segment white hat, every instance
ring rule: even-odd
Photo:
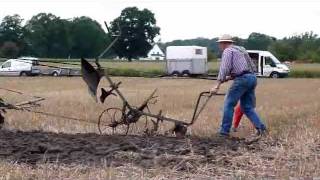
[[[233,43],[235,41],[232,40],[232,36],[228,34],[225,34],[221,36],[217,41],[218,43],[221,42],[229,42]]]

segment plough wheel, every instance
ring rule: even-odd
[[[123,117],[122,110],[119,108],[109,108],[105,110],[100,114],[98,123],[98,127],[100,134],[114,134],[115,132],[118,134],[127,134],[128,128],[129,128],[128,125],[124,124],[123,121]]]

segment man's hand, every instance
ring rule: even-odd
[[[213,94],[217,94],[219,90],[219,88],[215,87],[214,87],[210,89],[210,93]]]
[[[231,76],[227,76],[226,78],[226,82],[230,80],[231,80],[235,79]]]
[[[217,82],[216,86],[212,87],[210,90],[211,94],[217,94],[219,90],[220,86],[222,83],[223,82],[218,81]]]

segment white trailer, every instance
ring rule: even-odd
[[[206,47],[194,46],[168,46],[166,50],[166,64],[167,74],[170,75],[204,75],[208,74],[207,50],[207,48]]]

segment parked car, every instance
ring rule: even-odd
[[[17,59],[10,59],[6,61],[0,66],[0,75],[5,76],[33,76],[38,75],[40,74],[40,70],[37,66],[38,62],[37,60],[33,60]]]

